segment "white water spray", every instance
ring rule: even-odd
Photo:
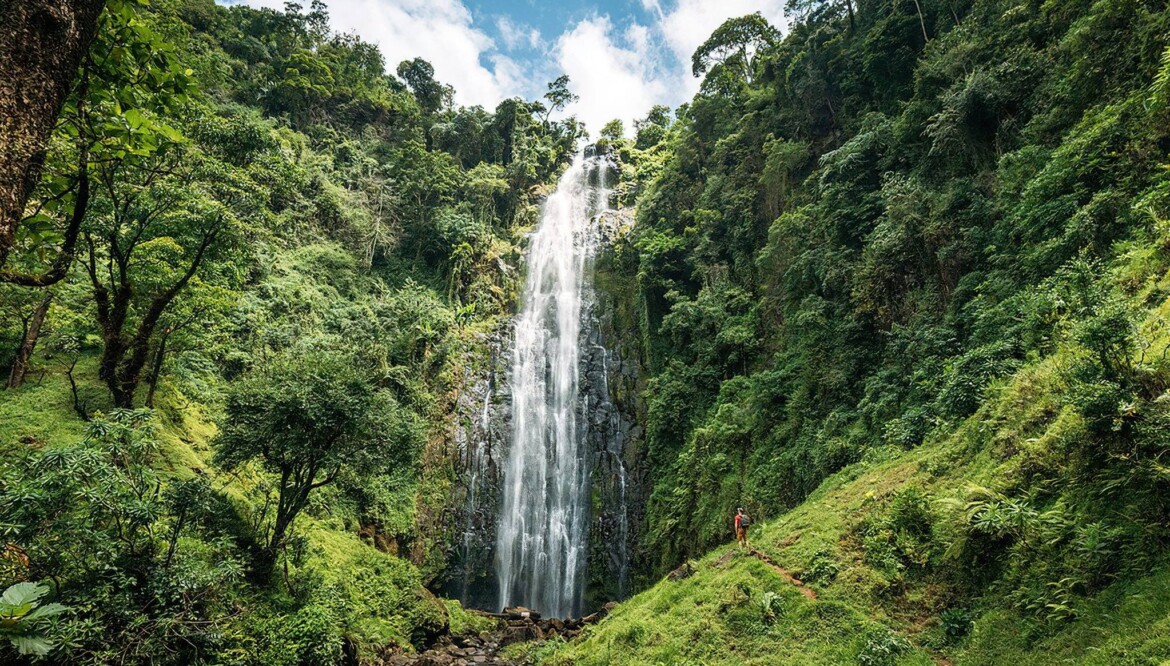
[[[501,608],[522,604],[547,616],[568,617],[580,614],[587,552],[589,484],[583,423],[578,423],[582,319],[590,288],[585,278],[597,245],[596,216],[608,206],[609,192],[606,188],[607,163],[601,158],[578,158],[563,174],[554,193],[546,202],[540,223],[531,240],[521,310],[516,323],[512,378],[512,439],[505,470],[500,518],[498,522],[496,563]]]

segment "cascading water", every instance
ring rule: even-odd
[[[546,202],[541,220],[531,240],[521,310],[516,322],[512,374],[512,438],[504,474],[503,494],[497,534],[496,564],[500,608],[522,604],[547,616],[570,617],[580,614],[584,586],[589,512],[589,468],[584,434],[585,424],[578,419],[581,365],[582,322],[590,288],[585,278],[597,244],[595,216],[608,207],[609,193],[606,187],[608,164],[604,158],[578,158],[563,174],[553,195]]]

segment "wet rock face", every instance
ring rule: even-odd
[[[579,419],[585,425],[593,490],[592,517],[589,536],[588,584],[585,606],[594,608],[608,600],[624,598],[629,595],[634,549],[642,516],[643,480],[640,475],[641,431],[633,404],[641,374],[639,365],[622,356],[607,295],[595,293],[587,315],[589,320],[583,354],[584,369]]]
[[[469,607],[494,609],[498,597],[494,568],[496,524],[498,517],[503,466],[511,433],[510,355],[512,334],[510,326],[499,330],[483,341],[484,358],[466,365],[464,387],[455,403],[455,424],[451,448],[455,478],[451,508],[445,516],[450,541],[447,545],[447,564],[442,585],[445,595],[459,599]]]
[[[617,210],[605,213],[599,218],[600,249],[594,268],[594,288],[588,312],[586,368],[582,407],[588,423],[587,439],[592,458],[591,462],[594,503],[589,542],[589,586],[586,592],[586,608],[597,608],[608,601],[626,598],[631,593],[633,573],[640,569],[636,546],[639,542],[648,487],[645,473],[642,423],[644,419],[643,391],[645,374],[641,363],[637,322],[626,286],[613,270],[614,247],[621,243],[633,224],[633,210]]]
[[[577,420],[585,446],[591,495],[584,613],[596,610],[607,601],[624,598],[631,593],[633,573],[639,569],[636,554],[648,485],[644,475],[641,391],[644,377],[638,344],[640,337],[627,293],[607,287],[613,283],[611,265],[614,244],[620,242],[633,224],[632,211],[609,211],[598,217],[599,251],[591,268],[593,288],[585,295],[582,312],[579,398]],[[500,505],[503,467],[511,441],[512,404],[509,391],[512,356],[511,324],[484,340],[488,358],[466,364],[463,390],[456,400],[455,427],[450,439],[454,475],[452,499],[443,521],[449,537],[446,550],[447,566],[440,584],[445,595],[461,599],[466,606],[496,611],[499,598],[495,570],[496,530]]]

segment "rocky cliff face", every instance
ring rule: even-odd
[[[593,271],[593,293],[586,314],[589,325],[584,328],[585,345],[580,422],[585,423],[593,488],[592,517],[589,538],[588,585],[586,592],[586,608],[596,608],[608,601],[627,597],[630,593],[634,574],[639,569],[637,551],[648,489],[644,473],[642,424],[644,411],[641,399],[643,373],[637,345],[630,343],[639,339],[633,305],[627,301],[632,291],[612,271],[618,248],[633,223],[633,216],[627,211],[609,211],[600,218],[601,245]]]
[[[510,380],[512,331],[509,323],[487,337],[474,353],[483,354],[482,362],[464,366],[464,386],[455,402],[454,426],[450,433],[450,450],[454,479],[448,506],[444,512],[447,540],[444,544],[447,564],[441,582],[445,595],[458,598],[470,607],[494,610],[498,597],[494,569],[496,523],[499,511],[502,470],[511,433],[511,409]]]
[[[583,308],[581,386],[578,420],[587,445],[591,492],[588,571],[584,605],[587,613],[610,601],[628,596],[640,561],[636,551],[647,491],[643,465],[641,392],[643,375],[637,344],[639,337],[634,305],[630,300],[633,290],[611,269],[634,219],[629,211],[609,211],[599,219],[601,245],[592,269],[594,286]],[[441,509],[446,565],[437,583],[443,592],[473,607],[496,610],[498,594],[494,568],[496,527],[499,509],[502,469],[511,440],[511,403],[510,386],[512,332],[510,322],[475,346],[483,358],[464,364],[463,387],[456,399],[447,449],[453,477],[447,508]]]

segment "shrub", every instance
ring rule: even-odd
[[[824,550],[819,550],[814,554],[807,570],[803,572],[802,577],[805,583],[820,583],[825,584],[833,581],[839,572],[839,567],[834,556],[830,551]]]
[[[869,630],[864,637],[858,660],[859,666],[894,666],[899,656],[909,651],[911,647],[907,640],[884,628]]]
[[[970,611],[964,608],[945,609],[940,616],[940,624],[945,635],[950,639],[955,639],[965,636],[970,632],[973,623],[973,619]]]

